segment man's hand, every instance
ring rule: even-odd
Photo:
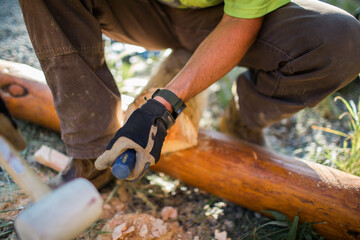
[[[158,162],[160,156],[163,143],[167,134],[167,130],[174,124],[175,120],[165,106],[154,99],[150,99],[138,109],[133,112],[123,127],[119,129],[108,145],[105,152],[96,160],[95,167],[100,170],[107,168],[112,166],[116,158],[127,150],[133,148],[136,152],[136,161],[135,166],[126,180],[129,181],[136,181],[142,177],[148,168]]]
[[[17,125],[13,118],[11,116],[2,98],[0,96],[0,135],[4,137],[18,150],[24,150],[26,147],[26,142],[17,127]]]

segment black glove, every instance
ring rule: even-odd
[[[24,139],[19,131],[17,127],[17,125],[13,118],[11,116],[2,98],[0,96],[0,135],[4,137],[18,150],[24,150],[26,147],[26,143]]]
[[[166,109],[164,105],[155,100],[150,99],[138,109],[133,112],[123,127],[119,129],[108,145],[105,152],[96,160],[95,167],[100,170],[111,167],[116,158],[128,149],[134,149],[136,152],[136,161],[135,166],[126,180],[131,181],[136,181],[142,177],[147,169],[152,165],[156,164],[159,160],[163,143],[167,134],[167,130],[175,123],[175,121],[170,112]]]

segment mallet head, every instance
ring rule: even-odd
[[[103,201],[100,195],[94,186],[86,179],[80,178],[70,182],[48,194],[40,200],[21,212],[16,218],[14,223],[16,231],[20,238],[24,240],[31,240],[35,239],[48,240],[73,239],[93,224],[101,215],[103,207]]]

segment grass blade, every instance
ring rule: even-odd
[[[278,221],[285,221],[290,222],[290,221],[287,216],[281,213],[275,211],[269,210],[263,210],[262,212],[270,214]]]
[[[298,225],[299,220],[299,216],[297,216],[299,215],[295,216],[289,232],[288,238],[286,239],[291,240],[296,240]]]
[[[324,127],[320,127],[318,126],[312,125],[312,128],[315,130],[319,130],[323,131],[337,135],[345,137],[348,137],[348,135],[342,132],[328,128]]]

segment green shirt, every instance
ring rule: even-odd
[[[260,17],[265,15],[290,2],[290,0],[223,0],[163,0],[159,0],[159,1],[176,8],[204,8],[214,6],[224,2],[225,6],[224,7],[224,12],[229,15],[234,17],[241,18],[246,18],[248,19]]]

